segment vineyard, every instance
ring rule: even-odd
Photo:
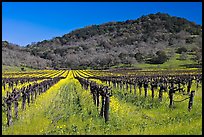
[[[30,134],[47,135],[52,134],[61,135],[75,135],[96,134],[100,135],[105,134],[143,134],[147,135],[152,134],[202,134],[202,69],[154,70],[133,70],[119,69],[117,70],[38,70],[26,72],[4,72],[2,75],[2,134]]]

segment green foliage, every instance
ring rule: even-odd
[[[143,62],[144,61],[144,57],[143,57],[142,53],[139,52],[135,54],[135,59],[139,62]]]
[[[187,56],[186,52],[183,52],[179,55],[181,56],[177,59],[182,60],[187,60],[188,56]]]
[[[202,31],[201,26],[182,18],[172,16],[162,13],[157,13],[155,14],[145,15],[135,20],[129,20],[118,22],[110,22],[98,25],[93,25],[78,29],[71,32],[60,37],[56,37],[50,40],[45,40],[36,43],[32,43],[26,47],[22,48],[16,45],[3,41],[2,44],[3,64],[13,66],[23,62],[27,66],[38,68],[58,66],[58,67],[65,68],[71,67],[72,69],[87,68],[106,68],[120,64],[120,63],[131,66],[137,62],[133,58],[136,51],[142,54],[134,57],[140,63],[147,59],[145,56],[154,53],[158,50],[162,50],[166,51],[167,47],[173,49],[178,45],[182,46],[194,45],[198,47],[202,45]],[[155,57],[150,60],[150,63],[159,64],[166,62],[166,58],[160,60],[157,54]],[[111,59],[105,55],[111,55],[112,60],[110,65],[106,63]],[[19,54],[24,55],[26,54],[26,57],[16,58]],[[182,49],[181,51],[177,51],[177,53],[186,52]],[[96,58],[103,61],[100,62],[95,59]]]
[[[160,50],[156,52],[156,56],[152,58],[149,60],[148,59],[148,63],[153,64],[162,64],[168,60],[168,58],[165,52],[166,51],[162,51]]]
[[[196,54],[194,60],[198,62],[198,64],[202,64],[202,52],[196,52]]]
[[[183,53],[181,52],[187,52],[188,50],[184,47],[179,47],[176,52],[176,53],[181,54]]]

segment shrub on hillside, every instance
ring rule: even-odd
[[[183,52],[187,52],[188,50],[184,47],[179,47],[176,52],[176,53],[181,54]]]

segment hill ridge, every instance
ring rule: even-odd
[[[46,60],[45,66],[54,67],[58,67],[85,68],[106,68],[117,65],[122,64],[134,64],[139,62],[140,60],[137,59],[136,54],[142,54],[142,58],[146,58],[153,57],[157,51],[167,51],[175,52],[175,49],[182,46],[186,47],[190,50],[195,47],[199,49],[202,47],[202,26],[189,21],[183,18],[174,16],[170,16],[169,14],[159,12],[155,14],[150,14],[142,16],[135,20],[129,20],[118,22],[109,22],[98,25],[93,25],[89,26],[79,29],[74,30],[60,37],[56,37],[50,40],[45,40],[32,44],[28,45],[20,50],[21,51],[29,53],[32,56],[37,57],[41,59]]]

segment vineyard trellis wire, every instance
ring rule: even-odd
[[[45,92],[51,87],[59,81],[59,80],[63,79],[68,75],[68,71],[66,75],[66,76],[61,76],[67,71],[60,71],[53,74],[55,74],[56,75],[50,74],[49,73],[50,77],[43,77],[48,74],[44,73],[46,74],[39,78],[37,75],[37,78],[32,77],[31,79],[27,78],[22,78],[22,77],[11,79],[5,78],[7,79],[2,79],[2,85],[5,85],[7,83],[11,83],[8,85],[10,90],[10,87],[12,87],[11,92],[6,91],[6,96],[5,96],[1,99],[3,100],[2,103],[3,110],[6,111],[7,119],[7,125],[9,126],[13,124],[12,115],[12,104],[14,104],[14,115],[15,119],[18,119],[19,103],[19,101],[22,101],[22,110],[25,110],[26,108],[26,99],[29,107],[31,102],[32,103],[33,103],[37,96]],[[14,86],[14,81],[21,82],[19,83],[23,84],[23,82],[28,82],[29,85],[26,87],[24,86],[18,90],[12,86]],[[36,82],[40,79],[40,81],[42,79],[44,80],[38,83]],[[34,81],[34,82],[35,83],[29,84],[31,82]]]
[[[130,94],[132,91],[132,86],[134,90],[134,95],[136,95],[136,87],[140,88],[139,89],[139,94],[141,95],[142,88],[143,86],[145,92],[144,94],[146,99],[147,95],[147,89],[150,85],[151,87],[152,95],[152,99],[154,99],[154,97],[155,91],[153,91],[159,87],[160,87],[159,92],[159,100],[161,103],[163,95],[163,91],[169,93],[169,98],[170,102],[169,107],[172,108],[173,104],[173,102],[178,102],[174,100],[173,99],[173,95],[178,92],[181,95],[186,95],[190,96],[184,99],[186,100],[189,99],[188,108],[189,112],[192,108],[193,100],[194,94],[195,96],[195,91],[191,91],[192,83],[194,80],[197,84],[196,88],[197,87],[198,89],[198,84],[202,82],[202,74],[199,72],[194,73],[191,70],[189,74],[188,71],[184,71],[186,72],[182,74],[176,74],[178,73],[172,74],[168,74],[160,73],[162,74],[141,75],[118,75],[118,71],[116,76],[110,71],[104,71],[100,73],[99,71],[91,71],[85,72],[76,70],[76,75],[78,75],[81,77],[88,79],[94,79],[99,80],[106,83],[109,87],[118,88],[120,88],[120,90],[125,87],[127,92],[129,88]],[[175,87],[176,84],[176,89]],[[186,88],[187,90],[184,89]]]
[[[90,89],[90,92],[93,98],[93,102],[99,110],[99,115],[105,119],[105,122],[109,121],[110,117],[109,118],[110,97],[115,95],[113,94],[111,89],[117,88],[120,90],[124,89],[127,92],[124,94],[132,93],[134,90],[134,94],[136,97],[136,91],[138,88],[140,97],[143,89],[145,98],[147,98],[148,96],[149,87],[152,92],[151,96],[152,100],[155,98],[155,92],[159,87],[158,97],[158,101],[162,102],[163,93],[169,93],[169,97],[170,103],[169,102],[170,109],[173,105],[173,102],[182,102],[189,99],[188,108],[189,112],[192,108],[195,91],[191,89],[193,80],[197,83],[196,88],[202,81],[202,74],[194,73],[189,73],[185,72],[185,74],[166,74],[162,73],[147,75],[148,71],[143,74],[134,74],[132,71],[131,74],[123,74],[119,75],[119,72],[115,73],[108,71],[90,71],[72,70],[75,79],[79,81],[82,86],[82,88],[86,90]],[[22,100],[22,107],[25,111],[26,98],[27,100],[28,106],[37,96],[44,92],[50,87],[61,79],[66,78],[69,72],[68,70],[65,75],[65,71],[61,71],[55,72],[53,70],[52,74],[44,73],[40,73],[35,77],[33,76],[29,78],[27,73],[22,78],[14,77],[12,78],[6,77],[2,79],[3,88],[6,82],[9,88],[10,86],[12,91],[11,93],[7,92],[6,98],[4,98],[5,102],[2,106],[7,112],[7,124],[8,126],[12,125],[11,106],[12,102],[14,105],[14,114],[16,119],[18,119],[18,111],[19,101]],[[25,83],[23,82],[33,83],[24,88],[24,86],[18,90],[12,87],[13,85],[17,86],[16,82]],[[174,100],[173,96],[177,94],[190,96],[186,98],[181,100]],[[99,80],[106,83],[109,86],[104,86],[103,84],[99,84],[92,80]],[[45,80],[38,83],[35,82],[40,80]],[[6,85],[4,89],[6,89]]]

